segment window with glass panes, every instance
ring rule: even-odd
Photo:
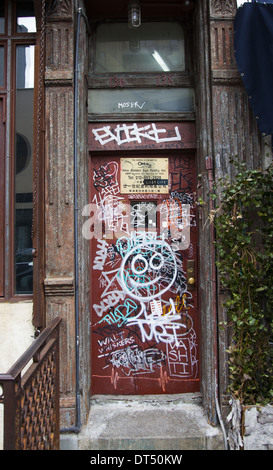
[[[2,1],[0,8],[0,120],[0,189],[1,193],[0,204],[0,297],[5,298],[14,298],[32,295],[33,287],[33,265],[31,232],[32,226],[33,196],[33,128],[34,84],[34,58],[36,34],[36,25],[33,1],[15,0],[17,1]]]
[[[189,23],[176,21],[143,21],[138,28],[129,28],[127,23],[105,21],[92,25],[93,36],[91,42],[91,48],[93,52],[93,59],[90,64],[89,79],[88,104],[89,120],[95,119],[99,116],[103,116],[103,119],[119,119],[122,114],[128,119],[134,119],[140,116],[145,118],[146,113],[150,117],[166,120],[177,118],[193,119],[195,110],[194,87],[191,69],[190,39],[191,35]]]

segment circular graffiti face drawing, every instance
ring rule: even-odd
[[[120,272],[120,278],[124,289],[131,297],[140,301],[148,301],[160,296],[167,292],[174,283],[177,276],[177,266],[175,256],[170,246],[165,242],[161,240],[146,242],[134,247],[127,253],[122,262]]]

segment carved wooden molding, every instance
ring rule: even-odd
[[[73,176],[73,117],[73,92],[71,87],[68,88],[64,87],[50,87],[46,88],[46,107],[47,111],[46,130],[46,139],[47,143],[46,154],[47,175],[46,188],[47,199],[46,202],[46,215],[47,237],[46,241],[47,249],[47,264],[50,269],[54,269],[54,272],[67,272],[73,264],[73,253],[70,248],[73,243],[73,204],[74,192],[72,174]],[[57,249],[62,247],[61,252]]]
[[[69,23],[50,23],[47,27],[46,46],[45,67],[46,79],[51,78],[50,73],[56,75],[52,78],[57,78],[56,73],[61,80],[63,74],[69,72],[72,79],[74,70],[74,58],[73,35],[73,25]],[[67,75],[63,78],[67,79]]]
[[[233,21],[225,19],[212,20],[210,23],[211,47],[211,63],[213,79],[213,83],[232,85],[232,82],[238,84],[239,75],[234,56],[233,24]]]
[[[219,18],[227,18],[234,17],[237,9],[236,0],[210,0],[210,13],[212,17]]]
[[[54,277],[49,277],[44,280],[44,282],[45,292],[46,296],[70,296],[74,295],[74,279],[72,278]]]
[[[56,17],[64,17],[62,16],[68,17],[72,16],[72,4],[71,0],[48,0],[47,5],[47,18],[49,18],[53,16]]]
[[[73,78],[69,78],[69,77],[67,78],[61,78],[63,79],[53,78],[45,79],[45,87],[59,87],[57,88],[64,87],[72,87],[73,85]]]
[[[234,86],[238,86],[242,85],[242,81],[241,80],[240,75],[235,72],[225,73],[220,73],[217,71],[213,71],[212,78],[212,85],[224,86],[229,87]]]

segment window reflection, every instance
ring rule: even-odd
[[[4,87],[4,46],[0,46],[0,87]]]
[[[0,5],[0,34],[3,34],[5,31],[5,5]]]
[[[29,1],[17,0],[16,9],[17,28],[17,32],[24,33],[36,32],[36,22],[34,10],[33,1]]]
[[[32,146],[33,138],[33,97],[34,75],[34,45],[19,45],[16,50],[16,106],[15,129],[16,133],[15,150],[15,166],[16,170],[15,181],[15,232],[16,294],[27,294],[32,293],[33,283],[33,268],[31,232],[32,222],[33,196],[33,150]]]

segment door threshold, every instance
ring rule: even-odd
[[[160,404],[172,404],[180,403],[189,404],[202,405],[202,394],[199,392],[190,392],[192,393],[174,394],[164,394],[142,395],[91,395],[90,400],[90,406],[107,404],[106,403],[110,405],[111,403],[115,404],[119,402],[125,402],[129,404],[131,402],[135,404],[137,403],[142,404],[146,403],[151,405],[155,404],[157,406]]]

